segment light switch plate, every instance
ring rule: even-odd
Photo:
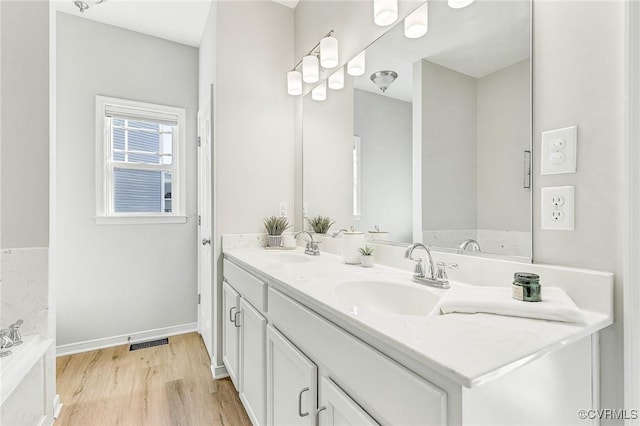
[[[571,231],[575,229],[575,209],[574,186],[560,186],[556,187],[546,187],[541,189],[541,227],[545,230],[562,230]]]
[[[548,131],[542,133],[541,154],[541,174],[546,175],[568,173],[576,173],[577,158],[577,126],[572,126],[564,128]]]
[[[279,205],[279,216],[282,217],[287,217],[288,213],[288,208],[287,203],[281,202]]]

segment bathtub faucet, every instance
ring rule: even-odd
[[[22,343],[22,337],[20,331],[19,333],[19,329],[24,322],[21,318],[16,323],[12,324],[8,327],[9,331],[9,335],[8,336],[12,341],[14,346],[18,345]]]
[[[10,330],[8,329],[1,329],[0,332],[0,358],[10,355],[12,352],[9,350],[5,350],[13,346],[13,342],[9,337]]]

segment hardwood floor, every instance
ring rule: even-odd
[[[125,345],[57,358],[57,390],[64,405],[60,417],[55,421],[56,426],[141,425],[251,425],[247,415],[229,378],[215,381],[211,377],[209,356],[200,337],[196,332],[183,335],[169,337],[169,344],[161,346],[129,352],[129,345]]]

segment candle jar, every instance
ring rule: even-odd
[[[517,300],[528,302],[537,302],[541,301],[541,286],[539,282],[539,277],[537,274],[529,273],[523,273],[519,272],[514,274],[514,279],[512,287],[512,297]]]

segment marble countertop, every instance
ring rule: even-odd
[[[310,255],[305,263],[288,263],[279,261],[278,253],[260,248],[239,248],[224,251],[225,257],[267,281],[270,285],[310,308],[334,323],[359,337],[389,356],[404,364],[412,364],[428,368],[466,387],[475,387],[591,334],[611,324],[612,316],[610,312],[597,312],[583,309],[584,323],[578,324],[510,317],[487,314],[450,314],[437,316],[415,315],[403,315],[372,310],[360,310],[355,314],[336,292],[338,285],[348,281],[386,281],[405,286],[416,286],[438,294],[446,290],[434,289],[411,283],[411,272],[380,265],[369,268],[343,264],[342,257],[327,253],[315,257]],[[303,253],[301,248],[287,253]],[[452,286],[462,284],[452,281]]]

